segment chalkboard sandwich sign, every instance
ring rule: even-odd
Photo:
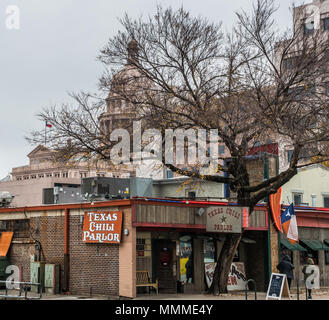
[[[288,282],[285,274],[273,273],[272,272],[269,285],[267,293],[266,300],[270,299],[274,299],[281,300],[281,296],[290,298],[290,294],[288,284]]]

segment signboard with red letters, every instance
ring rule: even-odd
[[[103,212],[85,212],[84,217],[83,230],[82,241],[88,243],[108,243],[119,244],[121,241],[122,219],[122,211],[105,211]]]
[[[241,290],[245,290],[245,286],[247,280],[245,272],[245,267],[243,262],[233,262],[231,266],[229,275],[228,276],[227,290],[230,291]],[[208,263],[205,263],[205,272],[206,280],[208,287],[210,287],[213,280],[213,276],[216,265],[216,262],[212,262]]]
[[[206,213],[207,220],[206,225],[206,232],[229,233],[242,233],[242,224],[243,216],[245,216],[249,209],[246,207],[230,206],[212,207],[214,206],[206,208]]]

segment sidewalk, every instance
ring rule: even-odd
[[[146,300],[208,300],[206,301],[215,300],[246,300],[245,294],[243,291],[238,293],[233,293],[223,294],[216,296],[209,294],[160,294],[156,295],[155,293],[149,294],[138,295],[135,299],[123,298],[116,297],[112,296],[96,295],[92,296],[74,295],[68,295],[60,294],[54,295],[43,293],[41,300],[118,300],[123,301]],[[312,300],[329,300],[329,291],[321,291],[312,293]],[[257,292],[257,300],[266,300],[266,292]],[[249,301],[254,301],[255,297],[254,292],[248,292],[247,299]],[[33,300],[38,300],[39,295],[34,293],[29,293],[27,298],[33,298]],[[304,292],[299,294],[299,301],[305,301],[306,297]],[[290,301],[296,301],[298,300],[296,292],[291,295]],[[12,298],[6,300],[24,300],[23,296],[22,298]],[[18,295],[18,293],[10,292],[11,295]],[[280,300],[290,300],[284,297]],[[2,296],[0,300],[3,300]]]

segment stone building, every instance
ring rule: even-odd
[[[0,191],[9,191],[14,197],[11,206],[23,206],[40,205],[44,203],[50,203],[45,201],[44,196],[44,190],[54,189],[54,187],[67,188],[74,196],[74,200],[81,199],[81,194],[77,195],[78,189],[81,183],[81,178],[92,177],[114,177],[129,178],[132,173],[124,168],[119,169],[104,163],[95,164],[91,162],[85,161],[59,162],[54,160],[54,151],[43,145],[39,145],[28,154],[29,164],[24,166],[13,168],[11,174],[11,180],[0,181]]]

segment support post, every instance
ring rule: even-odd
[[[70,209],[66,208],[65,209],[65,219],[64,228],[65,232],[64,237],[64,290],[65,292],[69,292],[69,217]]]

